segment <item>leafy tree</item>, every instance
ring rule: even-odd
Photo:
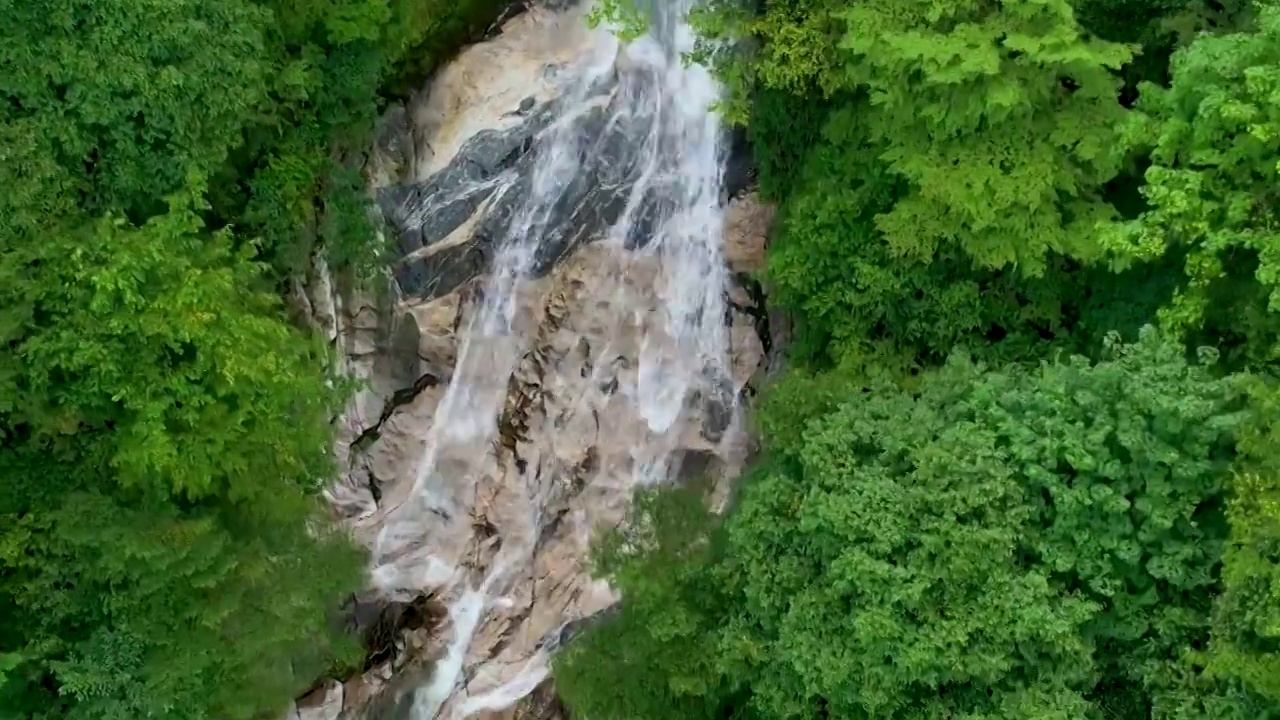
[[[1276,231],[1276,187],[1280,179],[1274,158],[1280,151],[1280,6],[1269,2],[1259,6],[1256,31],[1203,37],[1174,56],[1170,88],[1146,84],[1126,140],[1138,150],[1150,150],[1151,163],[1142,192],[1151,206],[1140,218],[1115,226],[1103,237],[1121,267],[1173,254],[1183,257],[1185,281],[1162,317],[1171,327],[1192,332],[1207,324],[1214,335],[1230,339],[1242,361],[1264,362],[1280,359],[1280,235]]]
[[[31,718],[113,719],[138,718],[251,718],[281,707],[320,673],[342,640],[326,628],[326,610],[360,581],[360,556],[346,538],[317,524],[316,485],[331,474],[328,421],[341,397],[320,348],[283,322],[277,298],[263,290],[262,267],[249,259],[250,249],[233,250],[228,234],[201,232],[199,179],[171,199],[170,210],[139,227],[110,217],[4,250],[0,264],[0,419],[0,656],[5,659],[0,705]]]
[[[821,143],[812,148],[783,209],[783,229],[771,243],[767,273],[772,300],[795,313],[799,331],[792,353],[798,357],[905,369],[923,364],[940,363],[956,343],[976,342],[984,347],[993,331],[1008,339],[1003,354],[1024,353],[1029,342],[1040,340],[1039,333],[1025,334],[1030,325],[1054,329],[1062,304],[1060,278],[1054,273],[1034,284],[1022,281],[1016,274],[982,269],[957,246],[942,246],[928,259],[898,257],[877,226],[877,219],[900,197],[905,185],[878,157],[879,151],[866,130],[871,108],[844,108],[830,112]]]
[[[769,3],[760,17],[710,25],[712,31],[758,38],[760,50],[746,60],[730,59],[728,73],[755,85],[809,95],[854,94],[870,107],[860,118],[879,159],[905,187],[892,206],[875,218],[892,256],[928,260],[954,242],[981,268],[1015,267],[1032,276],[1043,273],[1050,253],[1090,260],[1099,257],[1093,226],[1113,212],[1099,193],[1120,167],[1113,132],[1122,114],[1114,72],[1130,58],[1130,48],[1084,37],[1066,0],[989,2],[916,0],[890,5],[866,2],[814,3],[800,1]]]
[[[702,50],[734,90],[733,117],[747,122],[760,160],[762,189],[782,202],[783,222],[772,247],[767,274],[772,298],[795,315],[802,332],[796,355],[812,362],[888,366],[905,372],[940,363],[958,342],[985,358],[1005,360],[1048,351],[1044,341],[1075,351],[1094,346],[1109,327],[1095,328],[1088,297],[1113,291],[1113,279],[1092,271],[1104,257],[1096,227],[1116,214],[1109,193],[1125,167],[1117,130],[1124,117],[1117,74],[1135,48],[1097,39],[1079,27],[1071,2],[929,2],[885,3],[772,0],[753,13],[725,0],[701,14],[700,25],[710,42]],[[1150,319],[1147,313],[1128,325],[1135,328]],[[1150,295],[1167,290],[1157,280]]]
[[[1275,451],[1280,445],[1280,393],[1273,382],[1258,381],[1250,388],[1255,400],[1254,422],[1247,427],[1241,444],[1246,456],[1232,482],[1233,495],[1228,508],[1231,529],[1223,559],[1222,592],[1215,607],[1212,642],[1205,663],[1213,675],[1238,681],[1245,688],[1273,703],[1280,703],[1280,655],[1276,651],[1280,633],[1280,455]]]
[[[113,431],[102,438],[115,450],[106,457],[121,486],[160,496],[181,496],[194,501],[217,494],[235,500],[260,500],[266,491],[249,471],[256,466],[275,477],[314,477],[327,471],[328,418],[337,397],[324,376],[325,358],[315,344],[279,320],[281,302],[262,290],[261,266],[251,261],[246,250],[232,251],[228,233],[201,235],[198,188],[172,196],[170,211],[137,228],[112,218],[10,250],[4,256],[5,337],[17,350],[3,356],[4,401],[0,409],[32,442],[45,443],[109,426]]]
[[[1120,73],[1125,85],[1121,95],[1126,107],[1131,107],[1138,94],[1138,88],[1144,81],[1167,87],[1171,54],[1203,33],[1227,32],[1241,27],[1249,21],[1253,0],[1080,0],[1074,4],[1081,26],[1105,40],[1135,45],[1139,48]]]
[[[0,708],[25,718],[233,720],[275,712],[350,648],[325,625],[333,602],[360,582],[361,555],[322,518],[315,491],[330,475],[331,420],[345,395],[320,344],[288,325],[271,281],[305,267],[320,244],[337,267],[367,264],[378,259],[360,171],[385,82],[415,83],[499,7],[495,0],[254,0],[0,1],[0,237],[0,617]],[[396,68],[411,51],[420,53],[413,66]]]
[[[325,622],[334,602],[360,583],[361,554],[324,518],[316,491],[331,475],[331,422],[348,388],[330,372],[324,346],[289,324],[272,287],[285,274],[303,272],[321,246],[334,267],[368,266],[379,258],[360,169],[384,91],[402,94],[498,12],[499,0],[104,0],[0,0],[0,334],[0,669],[0,717],[80,720],[249,720],[272,714],[355,648]]]
[[[164,211],[164,196],[179,189],[190,171],[209,176],[212,207],[203,212],[213,226],[234,225],[263,242],[258,249],[283,273],[305,269],[315,248],[326,247],[334,266],[369,265],[379,259],[374,230],[368,220],[360,166],[381,105],[379,91],[386,81],[402,96],[501,9],[499,0],[215,0],[163,0],[84,2],[77,0],[0,0],[0,128],[4,151],[0,180],[8,190],[0,201],[0,233],[31,232],[44,220],[77,209],[118,212],[137,222]]]
[[[46,167],[42,173],[31,174],[6,162],[6,199],[0,217],[22,212],[24,204],[53,202],[59,192],[69,192],[72,204],[91,210],[107,208],[146,215],[163,210],[162,196],[180,188],[188,171],[211,172],[224,162],[229,149],[238,143],[241,128],[265,97],[269,65],[264,53],[264,34],[271,14],[250,2],[238,0],[109,0],[88,3],[75,0],[0,0],[0,99],[0,121],[5,137],[18,141],[17,152]]]
[[[701,482],[637,496],[627,522],[607,535],[595,548],[596,570],[624,593],[622,612],[594,626],[582,637],[574,640],[556,659],[555,681],[559,695],[569,700],[575,717],[692,719],[724,717],[720,707],[734,689],[725,684],[742,680],[718,674],[715,629],[734,600],[724,577],[719,577],[708,565],[715,525],[703,506],[707,487]],[[626,678],[625,682],[601,682],[606,677]]]
[[[1268,707],[1257,694],[1224,687],[1198,670],[1188,652],[1206,644],[1226,530],[1222,505],[1240,423],[1240,378],[1214,376],[1208,367],[1188,364],[1181,351],[1148,330],[1136,346],[1113,345],[1101,363],[1074,357],[1028,369],[1016,365],[994,370],[958,357],[927,376],[914,394],[880,382],[863,391],[851,384],[798,412],[784,394],[764,415],[801,429],[773,439],[769,461],[752,475],[737,505],[719,527],[711,521],[668,527],[664,542],[635,542],[607,572],[623,591],[622,612],[559,661],[566,701],[594,717],[674,718],[651,708],[709,704],[720,717],[790,718],[1183,716],[1190,706],[1224,717]],[[632,676],[632,658],[613,660],[604,648],[628,648],[653,665]]]
[[[645,503],[631,531],[606,544],[601,571],[623,592],[622,610],[569,650],[556,665],[559,685],[574,711],[596,718],[1029,717],[1259,718],[1278,714],[1275,618],[1277,407],[1274,379],[1262,374],[1276,358],[1270,227],[1276,151],[1268,127],[1274,11],[1259,5],[1256,30],[1194,39],[1198,32],[1245,28],[1253,14],[1243,4],[1145,0],[938,0],[891,3],[766,0],[753,6],[725,0],[700,16],[708,57],[734,92],[726,111],[750,126],[765,194],[781,202],[781,229],[771,242],[766,281],[801,329],[791,353],[804,363],[772,389],[759,423],[768,452],[727,517],[662,524]],[[1188,364],[1186,351],[1198,344],[1222,345],[1226,363]],[[1137,329],[1160,318],[1176,339]]]
[[[875,4],[858,4],[839,14],[848,26],[840,47],[852,57],[844,63],[848,81],[865,87],[877,109],[872,134],[883,141],[890,169],[911,183],[911,192],[876,222],[896,255],[928,257],[941,240],[954,240],[982,266],[1017,265],[1037,275],[1049,250],[1086,259],[1094,256],[1093,223],[1111,213],[1097,191],[1116,171],[1116,159],[1109,151],[1112,124],[1120,115],[1112,71],[1128,60],[1128,49],[1082,38],[1068,2],[1005,2],[994,12],[981,2],[915,3],[903,14]]]

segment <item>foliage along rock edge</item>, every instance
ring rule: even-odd
[[[713,63],[731,91],[724,110],[752,136],[763,191],[782,205],[764,282],[800,326],[790,371],[769,390],[757,415],[765,452],[725,517],[708,516],[697,487],[669,489],[640,498],[632,524],[601,544],[597,569],[622,591],[621,611],[578,640],[557,662],[556,683],[574,715],[594,718],[1049,717],[1257,718],[1280,713],[1275,636],[1280,439],[1274,213],[1280,114],[1280,6],[1167,0],[913,0],[897,3],[770,0],[750,6],[713,1],[697,18],[705,40],[698,57]]]
[[[348,391],[322,344],[287,321],[279,290],[288,276],[306,273],[312,254],[321,248],[332,267],[361,274],[382,262],[360,173],[383,93],[401,95],[500,10],[498,0],[204,1],[0,0],[0,255],[0,619],[0,717],[29,720],[252,719],[276,714],[320,676],[360,662],[360,649],[329,621],[339,601],[363,583],[363,554],[329,523],[317,491],[333,475],[330,424]]]

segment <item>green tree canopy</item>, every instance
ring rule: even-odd
[[[600,571],[623,592],[621,610],[571,647],[556,666],[557,681],[572,709],[591,718],[1103,718],[1254,719],[1280,715],[1278,615],[1280,422],[1275,366],[1274,101],[1277,5],[1153,0],[925,0],[897,3],[768,0],[754,5],[718,2],[701,19],[709,54],[735,92],[730,108],[754,141],[763,191],[782,205],[763,280],[799,326],[791,370],[769,390],[758,423],[766,451],[726,515],[663,525],[652,512],[664,502],[700,507],[692,490],[664,491],[604,545]],[[1216,363],[1188,363],[1199,344],[1224,348]]]
[[[53,196],[64,191],[73,205],[92,210],[107,208],[149,214],[163,210],[162,197],[180,188],[188,172],[213,172],[225,161],[230,148],[239,143],[241,129],[266,97],[269,68],[264,36],[272,15],[252,2],[236,0],[110,0],[88,3],[69,0],[3,0],[0,4],[0,98],[0,122],[6,136],[20,142],[17,152],[34,154],[58,168],[53,177],[40,178],[6,162],[5,188],[18,190],[2,208],[14,213],[23,210],[10,203],[54,202]],[[27,189],[27,184],[43,180],[41,188]]]
[[[588,717],[676,718],[657,709],[696,706],[752,718],[1006,718],[1179,717],[1190,707],[1248,715],[1262,707],[1259,695],[1202,677],[1190,652],[1206,644],[1226,532],[1223,506],[1236,440],[1248,417],[1240,412],[1241,379],[1214,376],[1210,367],[1188,364],[1178,349],[1148,331],[1136,346],[1113,346],[1102,363],[1075,357],[1033,368],[989,369],[959,357],[925,378],[917,394],[882,384],[864,392],[852,386],[799,414],[786,407],[774,409],[803,430],[772,446],[769,462],[749,478],[737,505],[717,531],[710,519],[673,525],[635,523],[641,541],[606,546],[605,570],[624,592],[621,614],[563,657],[557,670],[568,703]],[[631,672],[636,654],[652,665],[644,674]],[[616,659],[595,642],[630,649]]]
[[[1273,381],[1259,380],[1251,383],[1250,391],[1254,398],[1256,418],[1240,439],[1244,457],[1233,480],[1228,512],[1231,528],[1223,558],[1222,587],[1213,618],[1213,636],[1209,651],[1201,659],[1213,675],[1239,681],[1241,685],[1275,703],[1280,703],[1280,655],[1275,652],[1280,635],[1280,452],[1280,387]]]
[[[369,217],[361,167],[385,93],[402,95],[498,11],[500,0],[103,0],[0,0],[0,357],[0,717],[28,720],[252,720],[273,714],[357,649],[327,622],[339,601],[361,583],[362,555],[324,514],[317,490],[333,477],[331,421],[346,398],[347,383],[334,376],[324,345],[290,323],[274,289],[285,275],[305,273],[318,250],[339,270],[377,262],[379,245]]]
[[[1104,236],[1121,267],[1168,255],[1183,258],[1185,281],[1163,316],[1169,326],[1194,331],[1208,321],[1217,334],[1237,338],[1243,353],[1254,362],[1280,360],[1280,233],[1276,228],[1280,171],[1275,160],[1280,153],[1280,5],[1263,4],[1254,30],[1201,38],[1173,56],[1170,88],[1146,83],[1126,140],[1135,150],[1149,152],[1151,163],[1142,192],[1151,207],[1138,218],[1115,227]]]
[[[1103,40],[1081,25],[1069,0],[988,2],[917,0],[902,3],[769,1],[754,15],[725,0],[702,15],[701,25],[713,42],[707,52],[734,90],[735,117],[748,123],[761,163],[762,188],[782,203],[783,222],[770,253],[768,275],[772,297],[796,314],[801,332],[797,356],[824,361],[909,367],[940,363],[959,341],[980,355],[1018,357],[1046,339],[1074,350],[1096,345],[1106,326],[1084,343],[1069,337],[1089,301],[1083,282],[1110,291],[1109,277],[1072,277],[1094,272],[1106,255],[1097,229],[1118,215],[1111,189],[1128,176],[1120,130],[1125,115],[1118,72],[1131,59],[1136,46]],[[1124,329],[1134,331],[1148,318],[1139,316]],[[1148,296],[1166,291],[1157,283]]]
[[[202,233],[196,189],[173,196],[169,211],[138,227],[110,218],[7,251],[0,259],[0,334],[10,351],[0,356],[0,609],[0,649],[12,664],[0,689],[0,705],[34,718],[254,718],[311,684],[340,640],[326,626],[326,610],[360,580],[360,556],[345,538],[316,524],[315,485],[331,475],[328,421],[341,397],[317,346],[282,321],[277,298],[262,289],[262,267],[231,247],[226,233]]]
[[[733,23],[708,23],[715,31],[757,39],[761,49],[744,67],[735,55],[726,72],[764,88],[777,88],[800,94],[843,95],[867,109],[857,118],[879,160],[904,186],[890,207],[876,217],[876,225],[894,258],[928,260],[954,243],[981,267],[1015,266],[1029,275],[1041,275],[1051,252],[1084,259],[1098,258],[1095,223],[1112,215],[1099,190],[1120,169],[1114,133],[1122,112],[1114,72],[1131,57],[1129,47],[1090,38],[1080,29],[1068,0],[984,2],[964,0],[914,0],[892,4],[861,2],[816,3],[796,0],[767,3],[761,16]]]

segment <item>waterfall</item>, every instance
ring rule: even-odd
[[[375,584],[391,593],[397,588],[437,588],[448,601],[450,638],[428,684],[416,690],[411,718],[424,720],[510,706],[546,677],[551,639],[513,676],[480,693],[450,701],[465,680],[468,646],[489,612],[511,603],[507,596],[537,549],[556,479],[536,460],[510,463],[521,498],[515,518],[500,530],[500,542],[478,543],[467,529],[481,504],[482,466],[502,441],[499,419],[507,408],[521,365],[539,362],[530,353],[536,326],[527,311],[529,288],[583,236],[617,254],[620,277],[640,266],[654,269],[650,282],[657,309],[635,308],[617,324],[640,327],[636,368],[615,392],[639,421],[634,437],[616,437],[633,459],[628,477],[607,479],[618,495],[636,485],[663,481],[670,473],[673,449],[680,447],[681,418],[701,398],[733,403],[725,297],[727,274],[722,254],[724,134],[712,108],[719,88],[707,69],[683,61],[695,38],[686,21],[690,0],[658,0],[649,11],[649,34],[622,44],[606,29],[592,30],[586,51],[555,78],[555,99],[536,111],[540,125],[530,138],[533,169],[523,174],[507,170],[407,204],[406,214],[420,221],[464,202],[502,208],[485,273],[457,331],[457,352],[451,378],[435,411],[409,493],[387,514],[373,547]],[[570,380],[587,389],[604,382],[622,340],[607,338],[591,348],[590,371]],[[627,283],[602,283],[597,292],[614,304],[626,305]],[[587,184],[610,199],[593,201],[613,208],[608,213],[579,207]],[[584,388],[559,419],[587,413],[593,394]],[[587,218],[607,217],[604,227],[589,231]]]

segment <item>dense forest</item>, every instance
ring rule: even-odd
[[[368,217],[359,166],[383,98],[399,96],[496,15],[499,0],[0,0],[0,542],[0,718],[30,720],[242,720],[278,716],[290,700],[321,676],[359,659],[358,648],[327,620],[343,597],[363,584],[364,558],[347,538],[325,529],[317,490],[332,475],[330,423],[348,390],[333,377],[327,352],[288,320],[279,288],[321,248],[336,271],[358,274],[377,264],[382,254]]]
[[[781,207],[763,280],[796,324],[788,371],[768,389],[756,414],[764,448],[725,514],[710,516],[697,483],[640,496],[632,521],[598,548],[597,570],[622,590],[621,610],[574,643],[556,662],[557,687],[577,718],[655,720],[1254,718],[1280,717],[1280,156],[1280,4],[1204,0],[717,0],[701,11],[702,51],[732,90],[724,111],[750,133],[763,192]]]
[[[621,606],[557,658],[556,686],[575,717],[597,720],[1280,718],[1280,1],[1197,0],[712,0],[697,13],[701,51],[728,87],[723,112],[750,136],[762,194],[780,207],[763,282],[795,327],[786,370],[765,390],[755,414],[763,450],[723,514],[709,514],[698,482],[639,495],[631,522],[601,540],[595,566],[623,592]],[[339,602],[362,583],[363,554],[325,522],[318,489],[332,474],[330,423],[349,392],[322,345],[290,319],[280,290],[321,251],[334,271],[358,278],[385,260],[367,212],[360,167],[383,101],[402,96],[496,13],[503,0],[0,0],[0,677],[0,720],[254,720],[273,717],[320,676],[346,672],[361,653],[330,619]]]

